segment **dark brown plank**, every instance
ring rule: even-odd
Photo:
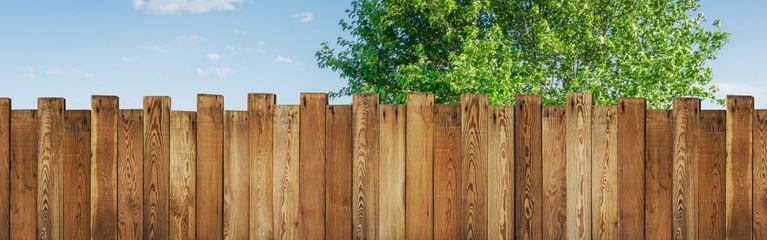
[[[547,143],[542,146],[543,198],[543,217],[543,239],[565,239],[566,229],[566,161],[565,154],[566,150],[565,145],[566,133],[564,117],[565,117],[565,108],[561,106],[544,106],[542,115],[542,142]]]
[[[144,98],[143,118],[144,122],[143,129],[144,139],[143,143],[144,157],[143,205],[144,209],[143,216],[143,239],[168,239],[169,233],[169,183],[170,139],[170,111],[171,101],[169,97],[165,97],[149,96]]]
[[[380,124],[379,153],[380,153],[379,186],[380,190],[379,205],[379,239],[405,239],[405,170],[406,166],[405,162],[406,156],[405,150],[406,144],[405,136],[406,124],[406,111],[404,105],[381,105],[379,114]]]
[[[515,239],[541,239],[543,235],[542,227],[543,205],[542,147],[542,97],[538,95],[518,95],[515,104],[515,141],[515,228]]]
[[[249,173],[250,168],[248,159],[249,155],[249,134],[248,113],[245,111],[225,111],[224,115],[224,174],[224,203],[223,222],[224,226],[223,233],[224,239],[248,239],[249,235],[249,183],[250,178]]]
[[[695,98],[680,98],[674,99],[673,106],[673,187],[673,234],[674,239],[696,239],[697,214],[698,210],[697,201],[698,190],[697,183],[698,168],[697,159],[697,152],[698,128],[700,105],[700,100]]]
[[[514,163],[514,110],[513,106],[492,106],[489,111],[488,150],[487,170],[488,178],[488,203],[487,208],[488,220],[488,230],[487,237],[493,239],[513,239],[514,224]]]
[[[725,176],[726,148],[726,112],[717,110],[705,110],[700,112],[700,135],[698,143],[699,171],[698,179],[699,191],[699,206],[698,235],[711,239],[725,239],[725,190],[724,188],[726,180]]]
[[[197,98],[197,171],[196,176],[197,184],[196,201],[201,207],[196,208],[196,216],[198,220],[196,224],[197,238],[204,239],[220,239],[223,235],[223,143],[223,105],[224,101],[223,96],[215,95],[199,94]]]
[[[249,134],[250,144],[249,151],[251,161],[250,168],[250,190],[251,194],[250,201],[250,239],[270,239],[274,238],[273,225],[273,154],[273,128],[275,97],[275,94],[248,94],[248,100],[249,122]]]
[[[92,229],[91,235],[95,239],[117,239],[117,233],[117,136],[119,101],[117,97],[113,96],[92,96],[92,127],[93,135],[91,145],[92,152],[90,175],[94,178],[91,182],[90,189],[92,194],[90,222]]]
[[[10,209],[10,239],[18,240],[35,239],[37,236],[37,211],[36,207],[37,193],[38,135],[38,126],[36,110],[12,110],[11,115],[11,177],[10,184],[11,190]]]
[[[197,153],[196,146],[197,136],[196,131],[197,127],[196,116],[196,112],[176,111],[172,111],[171,114],[170,132],[171,136],[170,141],[170,231],[170,239],[195,239],[196,235],[196,175],[196,161]]]
[[[645,99],[639,98],[620,98],[618,102],[617,125],[617,142],[618,178],[618,191],[620,223],[619,239],[644,239],[645,215],[645,206],[644,202],[645,192],[645,121],[646,103]]]
[[[326,147],[325,142],[326,120],[325,115],[328,101],[325,93],[301,93],[300,115],[300,142],[312,144],[299,144],[300,151],[299,152],[300,173],[299,177],[300,207],[301,219],[299,224],[300,238],[307,239],[321,239],[325,237],[325,209],[324,205],[325,201],[325,174],[326,158],[325,151]]]
[[[326,141],[327,145],[326,156],[326,172],[331,173],[326,175],[326,198],[325,206],[326,210],[325,227],[325,239],[336,239],[341,240],[348,239],[352,239],[352,129],[352,107],[348,105],[337,106],[329,106],[326,115]]]
[[[434,235],[433,216],[433,161],[434,125],[433,120],[434,94],[410,93],[407,99],[406,140],[405,195],[406,199],[405,210],[406,216],[405,223],[406,239],[432,239]]]
[[[90,172],[91,162],[91,111],[85,110],[65,110],[64,159],[63,165],[64,195],[64,239],[91,239],[91,224],[90,220],[91,204],[91,176]]]
[[[487,234],[487,156],[488,151],[487,147],[488,109],[487,96],[483,95],[461,95],[462,121],[461,193],[463,196],[461,199],[461,237],[468,239],[487,239]]]
[[[767,239],[767,110],[755,110],[753,130],[753,184],[753,239]]]
[[[0,239],[10,239],[10,211],[11,175],[11,151],[10,147],[11,133],[11,100],[8,98],[0,98]]]
[[[143,141],[143,120],[142,118],[143,110],[139,109],[131,110],[120,110],[120,117],[117,136],[118,160],[117,165],[117,184],[118,239],[137,239],[142,237],[144,229],[143,181],[144,177],[143,166],[143,162],[144,158],[143,153],[144,148]]]
[[[65,106],[65,100],[61,98],[38,98],[38,111],[39,115],[38,128],[38,134],[39,138],[38,147],[38,164],[37,213],[38,230],[37,233],[38,239],[63,239],[63,181],[62,177],[63,163],[64,114]]]
[[[645,203],[645,214],[646,218],[645,227],[645,239],[671,239],[672,235],[672,186],[673,156],[673,137],[672,112],[669,110],[648,110],[646,118],[646,158],[645,184],[646,188]]]
[[[434,175],[434,239],[460,239],[461,228],[460,227],[460,189],[461,183],[460,178],[461,166],[460,162],[461,156],[461,110],[460,105],[435,105],[434,110]]]
[[[354,94],[353,99],[353,197],[354,214],[353,218],[354,232],[354,238],[359,239],[377,239],[378,235],[378,204],[379,192],[378,183],[379,161],[378,141],[379,135],[379,120],[378,116],[379,108],[379,99],[377,94]]]
[[[727,148],[726,171],[726,234],[728,239],[748,239],[752,237],[752,172],[753,152],[752,145],[754,101],[753,97],[749,96],[727,96],[726,144]]]
[[[567,194],[567,235],[568,239],[591,239],[591,217],[592,213],[591,204],[591,161],[591,120],[593,100],[593,96],[589,93],[568,93],[567,98],[565,119],[567,128],[566,132]]]
[[[299,152],[299,105],[280,105],[275,107],[274,124],[274,187],[273,191],[274,203],[274,231],[276,239],[299,239],[299,231],[298,227],[300,219],[299,192],[299,160],[298,156]]]

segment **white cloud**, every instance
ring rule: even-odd
[[[312,12],[297,12],[292,15],[292,17],[300,22],[305,23],[313,22],[314,20],[314,16]]]
[[[195,69],[195,73],[196,73],[198,77],[203,78],[210,74],[215,76],[218,78],[222,79],[230,76],[234,74],[235,72],[236,71],[228,67],[221,66],[219,67],[211,67],[206,69],[200,68],[199,67]]]
[[[260,48],[243,47],[231,46],[227,46],[226,49],[234,53],[249,53],[253,52],[262,53],[266,51]]]
[[[46,75],[60,75],[62,72],[62,70],[58,68],[54,69],[52,69],[48,71],[45,72]]]
[[[21,72],[22,77],[29,79],[35,79],[36,77],[36,72],[35,68],[31,66],[26,66],[28,67],[23,68]]]
[[[236,35],[246,35],[250,32],[244,30],[238,29],[233,29],[232,32]]]
[[[133,0],[134,9],[145,11],[152,14],[163,15],[167,15],[187,13],[195,14],[216,11],[231,11],[243,4],[243,0]]]
[[[296,62],[292,59],[281,55],[277,55],[274,60],[274,61],[280,63],[293,64]]]
[[[221,55],[215,52],[210,52],[212,53],[208,53],[207,56],[208,60],[213,61],[217,61],[221,59]]]
[[[144,46],[141,46],[141,48],[145,50],[157,52],[162,53],[166,52],[166,49],[164,47],[155,45],[148,45]]]
[[[95,77],[95,74],[91,72],[82,71],[82,70],[73,67],[71,70],[72,74],[76,75],[75,76],[87,79],[91,79]]]
[[[195,71],[199,78],[200,76],[201,78],[206,76],[207,75],[207,71],[203,69],[199,68],[196,68]]]
[[[208,41],[207,40],[207,39],[199,35],[193,34],[189,34],[189,35],[178,36],[178,40],[187,44],[191,44],[192,45],[204,42]]]

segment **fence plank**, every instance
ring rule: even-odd
[[[543,206],[547,206],[543,209],[543,239],[565,239],[566,229],[566,177],[565,138],[566,140],[565,109],[563,106],[543,106],[542,133],[542,142],[547,143],[542,148],[542,166],[543,178],[542,182]]]
[[[143,129],[144,139],[143,143],[144,157],[143,208],[144,206],[143,221],[143,239],[167,239],[169,234],[169,207],[168,209],[169,192],[170,128],[170,109],[171,101],[169,97],[161,97],[151,96],[144,98],[143,118],[144,122]]]
[[[435,105],[434,110],[434,166],[433,170],[434,192],[434,239],[460,239],[460,214],[458,209],[460,209],[460,190],[461,182],[460,178],[461,166],[460,162],[461,152],[461,110],[460,105]]]
[[[197,183],[196,202],[204,206],[196,208],[196,214],[197,219],[205,219],[205,221],[197,221],[196,228],[196,237],[202,239],[220,239],[223,235],[222,229],[223,225],[223,112],[223,105],[224,101],[223,96],[215,95],[199,94],[197,98],[197,169],[196,179]]]
[[[726,142],[727,147],[726,172],[726,231],[728,239],[748,239],[752,237],[751,227],[752,223],[752,150],[753,118],[754,104],[753,97],[747,96],[727,96],[727,118],[726,122],[727,128]]]
[[[619,239],[644,239],[645,215],[645,128],[646,100],[642,98],[621,98],[618,100],[617,127],[617,144],[618,175],[620,176],[617,180],[618,188],[619,210],[620,214]]]
[[[380,164],[382,166],[379,170],[380,182],[379,239],[405,239],[405,160],[406,156],[405,151],[405,147],[406,111],[404,106],[400,105],[383,105],[380,110],[380,138],[379,142]]]
[[[471,95],[461,95],[462,121],[462,140],[461,177],[461,220],[462,226],[461,237],[468,239],[487,239],[487,203],[487,137],[488,109],[487,96],[472,94]]]
[[[353,99],[353,197],[354,214],[353,218],[354,234],[354,239],[377,239],[378,233],[378,205],[379,189],[378,184],[379,152],[378,148],[379,122],[378,114],[379,108],[379,99],[377,94],[354,94]]]
[[[725,239],[725,184],[726,180],[725,176],[726,148],[726,128],[725,124],[726,116],[726,111],[710,110],[706,110],[700,112],[700,136],[698,141],[699,173],[697,181],[699,186],[699,205],[698,236],[714,239]]]
[[[10,147],[11,133],[11,99],[7,98],[0,98],[0,239],[10,239],[10,219],[11,175],[11,151]]]
[[[566,116],[566,141],[567,146],[566,150],[567,176],[567,233],[568,239],[591,239],[591,186],[590,182],[591,178],[591,119],[593,100],[593,96],[588,93],[567,93]]]
[[[248,158],[249,151],[248,113],[245,111],[225,111],[224,128],[224,166],[223,170],[224,184],[224,190],[223,235],[224,239],[248,239],[249,235],[248,223],[249,203],[249,168],[250,170]]]
[[[515,184],[515,239],[541,239],[543,234],[543,188],[542,135],[542,97],[538,95],[518,95],[516,99],[514,117],[515,115]]]
[[[405,208],[406,218],[405,223],[406,239],[432,239],[434,235],[433,183],[434,141],[434,94],[412,93],[407,96],[406,131],[406,162],[405,175],[406,201]]]
[[[275,94],[249,94],[248,98],[250,153],[249,153],[251,161],[250,168],[250,212],[249,216],[250,232],[250,239],[274,239],[273,224],[273,147],[273,130]]]
[[[490,108],[490,113],[488,136],[488,158],[487,162],[488,180],[488,203],[487,208],[488,220],[488,238],[499,239],[512,239],[514,226],[514,158],[514,110],[513,106],[494,106]]]
[[[143,143],[143,121],[142,117],[143,111],[139,109],[133,110],[120,110],[120,115],[119,126],[117,135],[118,157],[117,181],[118,231],[118,239],[137,239],[142,237],[144,229],[143,194],[144,193],[143,184],[144,175],[143,168],[143,162],[144,158],[143,153],[144,148]]]
[[[591,162],[593,167],[592,171],[591,188],[592,201],[590,201],[593,216],[591,224],[592,234],[594,239],[618,239],[620,230],[619,227],[619,210],[618,203],[619,199],[618,190],[617,128],[617,107],[613,106],[600,106],[593,108],[593,115],[591,129],[591,145],[593,149]]]
[[[674,100],[673,105],[673,170],[673,225],[674,239],[696,239],[696,228],[698,207],[697,206],[697,196],[698,192],[697,183],[697,152],[698,126],[700,106],[700,100],[693,98],[679,98]]]
[[[92,227],[92,237],[95,239],[116,239],[117,235],[117,131],[119,103],[118,97],[113,96],[93,96],[91,101],[92,105],[91,115],[93,132],[91,146],[92,152],[90,175],[94,178],[90,186],[92,195],[91,208],[90,223]]]
[[[10,206],[10,239],[17,240],[36,239],[37,235],[37,210],[36,208],[38,180],[37,182],[38,152],[38,122],[36,110],[12,110],[11,115],[11,172],[10,189],[11,193]]]
[[[327,106],[327,95],[323,93],[301,93],[300,115],[300,137],[299,142],[310,143],[312,144],[299,144],[299,153],[300,173],[299,177],[300,207],[301,219],[299,223],[300,234],[300,238],[305,239],[322,239],[325,235],[324,231],[325,219],[325,169],[326,163],[325,154],[326,146],[325,141],[326,121],[325,114]]]
[[[40,136],[38,144],[38,180],[37,203],[38,239],[63,239],[63,181],[62,183],[63,144],[64,130],[63,125],[65,104],[65,100],[61,98],[40,98],[38,101],[38,111],[39,115],[38,128],[38,136]]]
[[[280,105],[275,107],[274,130],[274,191],[274,228],[275,238],[280,239],[298,239],[299,235],[298,229],[300,209],[299,204],[299,161],[298,157],[299,151],[299,106],[295,105]]]
[[[756,110],[755,115],[753,129],[753,178],[753,239],[762,240],[767,238],[767,110]]]
[[[85,110],[65,110],[64,137],[64,153],[63,170],[64,190],[63,194],[64,198],[64,239],[91,239],[91,224],[90,219],[91,215],[91,196],[90,192],[91,182],[91,111]],[[116,217],[115,213],[112,217]]]
[[[326,115],[326,122],[327,126],[326,131],[326,172],[331,174],[326,174],[326,199],[325,206],[326,210],[325,227],[325,239],[332,239],[343,240],[352,238],[352,138],[352,107],[348,105],[341,106],[337,105],[328,107]]]
[[[672,112],[669,110],[648,110],[646,118],[646,139],[651,140],[646,142],[646,164],[645,179],[646,183],[645,202],[646,206],[645,211],[646,220],[645,225],[645,239],[671,239],[672,235],[672,186],[673,158],[673,137]]]
[[[172,111],[170,118],[170,188],[169,199],[170,197],[170,220],[169,233],[171,239],[196,239],[196,189],[197,135],[196,131],[197,127],[197,117],[196,112]]]

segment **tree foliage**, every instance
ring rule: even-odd
[[[346,19],[340,20],[340,26],[349,36],[339,38],[334,46],[326,42],[316,53],[319,67],[335,70],[349,84],[331,95],[338,96],[362,92],[377,92],[384,102],[404,102],[407,92],[433,92],[440,103],[457,103],[461,93],[485,93],[493,104],[509,104],[516,94],[542,94],[548,104],[563,104],[566,92],[592,92],[598,104],[615,104],[617,97],[646,97],[651,107],[668,107],[674,97],[692,96],[721,102],[713,96],[718,90],[712,83],[711,69],[706,65],[725,44],[729,34],[720,30],[718,19],[708,25],[697,0],[402,0],[353,0]]]

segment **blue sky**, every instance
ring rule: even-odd
[[[194,110],[197,93],[224,94],[226,109],[245,109],[247,92],[268,92],[277,94],[278,103],[297,103],[300,92],[324,92],[338,89],[346,83],[335,73],[317,67],[314,54],[324,40],[332,42],[342,34],[337,22],[344,17],[350,1],[319,1],[297,0],[274,1],[238,0],[137,0],[102,1],[68,0],[58,1],[7,1],[0,13],[0,95],[13,98],[13,108],[35,108],[37,96],[51,96],[66,97],[68,109],[90,109],[90,94],[118,95],[122,108],[141,108],[143,95],[171,95],[173,109]],[[715,80],[725,94],[747,94],[755,96],[758,108],[767,108],[767,78],[762,71],[767,63],[767,31],[767,18],[762,12],[767,6],[767,2],[755,0],[733,2],[725,1],[703,0],[703,11],[709,19],[721,18],[724,30],[731,32],[731,39],[716,61],[711,62]],[[332,101],[336,103],[348,103],[349,97]],[[704,103],[704,107],[713,108],[712,104]]]

